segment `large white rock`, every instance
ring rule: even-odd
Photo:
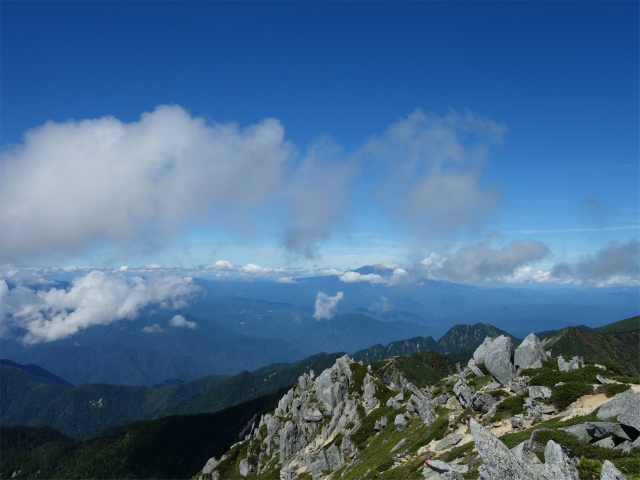
[[[515,350],[514,359],[515,368],[527,369],[525,368],[542,368],[542,360],[546,360],[546,354],[542,345],[535,333],[530,333],[524,340]]]
[[[515,377],[516,372],[513,361],[514,355],[514,347],[511,338],[502,335],[495,339],[487,349],[484,363],[486,368],[496,380],[502,384],[506,384]]]

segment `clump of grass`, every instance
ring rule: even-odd
[[[387,416],[390,421],[401,411],[399,410],[395,413],[391,407],[382,406],[374,410],[368,415],[363,417],[361,425],[351,437],[352,442],[359,448],[362,448],[365,444],[368,438],[376,433],[374,429],[375,423],[383,416]]]
[[[454,448],[441,457],[442,460],[446,462],[451,462],[461,457],[467,458],[470,457],[475,447],[475,443],[471,440],[470,442]]]
[[[509,412],[513,415],[516,415],[524,413],[524,406],[525,396],[515,396],[513,397],[508,397],[502,400],[497,406],[497,412]]]
[[[426,443],[428,443],[435,439],[435,440],[439,440],[443,438],[446,434],[448,426],[448,418],[445,416],[440,416],[429,426],[430,432],[427,438]]]
[[[600,388],[604,394],[608,397],[612,397],[629,389],[631,385],[625,384],[603,384]]]
[[[380,406],[385,406],[388,400],[397,394],[397,392],[393,391],[386,385],[380,381],[376,381],[376,391],[374,397],[380,401]]]
[[[367,368],[359,363],[351,363],[350,367],[353,373],[353,377],[351,382],[349,386],[348,393],[351,394],[361,391],[364,380],[367,373]]]
[[[582,456],[577,466],[578,470],[579,479],[584,480],[594,480],[599,479],[602,467],[602,463],[598,460],[590,459]]]
[[[468,472],[462,474],[462,477],[466,480],[475,480],[479,478],[479,468],[482,464],[482,462],[477,461],[479,462],[475,462]]]
[[[572,381],[561,385],[552,387],[552,394],[550,400],[559,410],[564,410],[572,403],[582,396],[587,395],[593,392],[593,390],[590,384],[586,384],[578,381]]]

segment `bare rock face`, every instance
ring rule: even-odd
[[[247,459],[242,459],[239,465],[239,472],[242,477],[246,477],[252,472],[253,468],[248,462]]]
[[[434,449],[438,451],[443,450],[451,446],[459,443],[462,438],[462,435],[455,433],[451,433],[435,444]],[[465,473],[464,471],[460,473]]]
[[[508,337],[502,335],[494,340],[487,349],[484,363],[487,369],[496,380],[502,384],[506,384],[515,377],[516,372],[513,361],[514,357],[514,348],[512,340]]]
[[[364,378],[363,385],[364,390],[363,401],[363,405],[366,412],[370,412],[376,406],[378,402],[375,396],[376,390],[376,386],[372,376],[368,372]]]
[[[429,460],[424,463],[430,468],[430,469],[438,473],[442,474],[452,472],[457,472],[458,474],[467,473],[469,469],[468,465],[464,464],[461,465],[453,463],[450,463],[438,460]]]
[[[632,427],[638,431],[640,431],[640,394],[636,394],[631,400],[618,417],[618,422],[623,425],[630,427]]]
[[[392,407],[394,411],[398,410],[401,406],[400,403],[403,399],[403,394],[401,393],[391,398],[387,401],[386,406],[388,406]]]
[[[477,365],[474,359],[472,358],[471,358],[468,363],[468,368],[471,369],[474,374],[478,377],[483,377],[484,375]]]
[[[533,453],[529,442],[524,442],[510,451],[501,441],[490,432],[471,418],[470,422],[471,430],[477,450],[483,462],[480,468],[480,478],[484,480],[524,479],[529,480],[579,480],[578,471],[576,467],[579,460],[573,453],[551,440],[547,444],[545,450],[545,464],[540,463]]]
[[[280,433],[280,443],[279,447],[280,463],[284,462],[290,458],[306,444],[306,436],[304,430],[296,423],[289,421],[287,421]]]
[[[629,409],[635,408],[636,411],[640,410],[640,406],[638,404],[640,401],[640,395],[636,395],[633,390],[630,389],[617,395],[611,400],[601,407],[597,414],[598,418],[603,421],[609,421],[619,415],[623,415]],[[640,430],[637,426],[633,428]]]
[[[542,368],[542,360],[546,360],[546,353],[540,341],[534,333],[530,333],[524,340],[515,351],[514,358],[514,363],[516,368],[526,369],[527,368]]]
[[[490,347],[494,342],[494,338],[486,337],[483,342],[475,351],[473,355],[473,359],[476,364],[484,364],[487,352]]]
[[[597,440],[614,436],[630,441],[632,440],[619,423],[605,422],[585,422],[584,426],[587,432],[592,438]]]

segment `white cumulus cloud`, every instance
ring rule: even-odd
[[[318,292],[315,304],[315,311],[313,317],[318,320],[327,320],[333,318],[335,315],[339,301],[343,299],[344,295],[344,292],[339,292],[333,297],[327,295],[323,292]]]
[[[184,316],[180,315],[176,315],[170,319],[169,324],[174,327],[185,327],[191,329],[195,329],[196,327],[196,323],[191,321],[186,320]]]
[[[35,290],[22,286],[17,286],[10,290],[6,288],[6,282],[2,281],[0,290],[2,295],[2,310],[0,318],[0,330],[4,333],[16,329],[22,333],[22,341],[26,344],[31,344],[54,341],[65,338],[93,325],[105,325],[121,319],[133,319],[145,306],[158,305],[163,308],[180,308],[186,306],[188,300],[199,288],[191,283],[191,279],[173,275],[154,275],[147,278],[137,277],[127,277],[118,273],[107,273],[97,270],[74,278],[67,289],[55,288]]]

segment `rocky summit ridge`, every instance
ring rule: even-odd
[[[392,376],[378,376],[373,368],[354,361],[347,355],[337,359],[333,366],[316,376],[312,370],[300,376],[297,383],[282,397],[275,411],[249,423],[241,440],[219,459],[212,457],[194,478],[198,480],[257,479],[399,479],[403,478],[570,480],[586,478],[615,479],[640,478],[640,379],[625,376],[618,366],[595,364],[579,357],[550,357],[533,332],[516,349],[508,336],[487,337],[475,351],[467,366],[433,384],[420,388],[397,372]]]

